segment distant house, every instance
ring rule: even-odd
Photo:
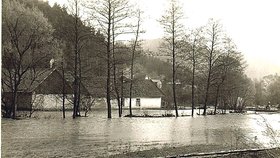
[[[157,83],[154,82],[150,79],[135,79],[134,81],[133,79],[132,98],[132,108],[162,108],[163,106],[163,100],[164,94],[162,90],[158,87]],[[127,83],[125,87],[124,106],[125,108],[129,108],[129,83]]]
[[[63,78],[61,74],[58,70],[54,69],[38,69],[35,74],[33,71],[27,71],[23,77],[22,81],[19,87],[17,110],[29,110],[34,109],[49,110],[57,110],[62,108]],[[65,86],[65,93],[67,98],[69,98],[65,100],[65,105],[66,109],[72,109],[71,99],[73,95],[73,89],[72,91],[71,81],[64,80]],[[3,97],[2,101],[6,102],[7,105],[11,100],[11,95],[12,97],[11,91],[8,84],[4,84],[5,77],[2,75],[2,90]],[[82,86],[81,91],[84,94],[88,94],[87,90]],[[2,68],[2,74],[6,71],[8,71]]]
[[[150,79],[135,79],[134,81],[133,79],[132,100],[132,108],[160,108],[162,107],[164,94],[161,89],[156,85],[159,84],[154,82]],[[88,78],[83,80],[84,84],[85,82],[85,86],[89,91],[90,95],[95,98],[95,103],[94,108],[104,109],[107,108],[106,93],[106,77],[91,77],[93,78]],[[129,86],[130,80],[126,78],[124,80],[123,86],[124,108],[129,108]],[[114,90],[112,90],[111,95],[111,105],[114,110],[114,108],[118,108],[117,103],[116,96]],[[121,91],[121,87],[119,87],[120,92]]]

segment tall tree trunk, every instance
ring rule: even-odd
[[[111,19],[112,21],[111,16],[111,3],[109,0],[109,4],[108,9],[109,9],[108,16],[109,14],[108,18],[107,37],[107,77],[106,90],[107,96],[106,94],[107,106],[108,114],[108,118],[111,118],[111,95],[110,97],[111,89],[111,83],[110,79],[111,75],[111,65],[110,61],[111,63],[110,57],[111,59],[111,46],[110,48],[111,42]]]
[[[114,77],[114,86],[116,94],[117,103],[118,105],[118,109],[119,117],[121,117],[121,103],[119,91],[118,86],[117,79],[116,70],[116,66],[115,59],[114,48],[113,51],[113,61],[114,59],[113,67],[113,71],[114,75],[113,73]]]
[[[216,91],[215,104],[214,115],[216,115],[217,108],[219,95],[220,87],[220,86],[219,84]]]
[[[78,82],[79,80],[78,85],[77,101],[76,112],[76,116],[80,116],[80,108],[81,94],[81,81],[80,74],[78,78],[79,78]]]
[[[226,70],[224,76],[222,76],[222,79],[221,84],[220,82],[217,88],[215,102],[215,107],[214,114],[216,115],[217,108],[219,96],[220,94],[220,90],[221,86],[224,82],[226,78],[226,74],[227,72]]]
[[[62,87],[63,85],[62,90],[62,96],[63,94],[62,99],[62,104],[63,118],[65,118],[65,75],[64,68],[64,64],[62,61],[62,73],[63,83]]]
[[[204,108],[203,115],[206,115],[207,106],[208,102],[208,98],[209,94],[210,83],[211,69],[210,69],[208,73],[207,79],[207,83],[206,88],[205,97]]]
[[[14,81],[12,92],[13,92],[12,96],[13,94],[12,109],[12,118],[15,119],[16,117],[17,109],[18,93],[18,87],[20,83],[20,76],[16,74],[20,74],[19,73],[20,68],[17,68],[19,69],[15,71],[13,82]]]
[[[176,116],[176,117],[180,116],[178,115],[178,111],[176,97],[176,63],[175,48],[175,24],[174,13],[173,15],[172,30],[172,62],[173,60],[172,65],[172,73],[173,89],[173,97],[174,105]]]
[[[78,75],[77,77],[78,65],[78,35],[78,5],[76,0],[75,2],[75,25],[74,23],[75,27],[75,40],[74,47],[75,51],[74,68],[74,95],[73,104],[74,102],[73,111],[73,117],[74,119],[77,115],[78,99]]]
[[[209,65],[208,69],[209,67],[207,78],[207,83],[206,88],[205,99],[204,108],[203,115],[206,115],[207,106],[208,102],[209,91],[211,82],[212,68],[213,56],[214,46],[216,41],[215,40],[215,33],[213,33],[212,38],[211,45],[211,49],[209,53],[209,62],[208,67]],[[215,32],[214,28],[213,27],[213,32]]]
[[[121,106],[121,102],[120,98],[119,89],[117,81],[118,79],[117,74],[116,70],[117,71],[116,63],[115,50],[115,31],[114,18],[112,18],[112,48],[113,64],[113,74],[114,78],[113,78],[115,93],[116,93],[116,97],[118,106],[119,117],[121,117],[121,110],[120,112]],[[113,10],[113,16],[114,14],[115,10],[114,12]]]
[[[78,57],[78,80],[79,78],[78,82],[79,80],[78,85],[78,95],[77,104],[76,109],[77,107],[76,112],[76,116],[81,116],[80,114],[80,110],[81,96],[81,92],[82,76],[82,72],[81,57],[80,52],[79,50]]]
[[[131,70],[130,81],[129,96],[129,115],[132,116],[132,96],[133,82],[133,70],[134,56],[134,51],[132,55],[131,66]]]
[[[195,97],[194,99],[195,84],[195,69],[196,63],[194,55],[195,55],[194,52],[194,48],[193,51],[192,56],[193,60],[193,64],[192,75],[192,118],[194,115],[195,99],[194,101]]]
[[[118,87],[117,83],[118,85],[117,81],[117,77],[115,71],[116,71],[113,65],[114,81],[113,80],[114,84],[114,87],[116,95],[117,102],[119,111],[119,117],[121,117],[120,109],[121,105],[121,104],[120,96]]]
[[[111,99],[110,92],[111,88],[110,85],[111,87],[110,82],[111,84],[110,79],[111,74],[110,71],[110,65],[111,67],[110,62],[110,58],[109,60],[110,56],[110,54],[108,51],[107,54],[108,52],[107,56],[108,60],[107,58],[107,76],[106,91],[106,96],[107,106],[108,114],[108,118],[111,118]],[[107,48],[107,50],[109,49],[111,48]]]
[[[131,65],[130,81],[129,96],[129,109],[130,117],[132,117],[132,97],[133,83],[134,67],[134,60],[135,56],[136,48],[138,44],[138,40],[140,31],[140,25],[141,17],[141,13],[139,9],[138,12],[138,16],[137,27],[135,40],[133,44],[132,52]]]
[[[121,83],[121,101],[120,114],[120,118],[122,115],[124,103],[123,88],[124,90],[123,83],[123,76],[124,78],[123,74],[123,70],[122,69]]]
[[[13,93],[12,109],[12,119],[15,119],[16,118],[17,106],[18,91],[16,86]]]

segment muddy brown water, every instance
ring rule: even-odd
[[[113,118],[108,120],[106,111],[94,111],[89,114],[89,117],[85,117],[74,119],[71,118],[71,112],[66,112],[66,119],[62,119],[62,112],[38,112],[34,114],[35,118],[19,120],[1,119],[1,153],[2,157],[100,157],[106,157],[111,155],[155,148],[203,144],[221,144],[232,147],[232,149],[241,148],[267,148],[280,146],[280,114],[236,114],[200,116],[190,117],[168,118],[128,118],[124,117],[120,118],[117,117],[117,111],[113,111]],[[134,113],[159,114],[165,114],[171,112],[162,110],[135,110]],[[189,114],[190,111],[180,109],[179,114]]]

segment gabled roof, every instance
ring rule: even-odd
[[[39,68],[41,69],[29,70],[27,72],[26,71],[22,77],[21,83],[20,83],[19,87],[19,91],[30,92],[34,91],[49,75],[55,71],[55,69],[43,69]],[[1,77],[2,84],[2,88],[4,92],[11,92],[11,89],[9,81],[9,75],[10,75],[8,70],[4,68],[2,68],[2,79]]]
[[[106,77],[86,77],[88,78],[83,78],[82,81],[83,82],[86,89],[88,89],[88,93],[89,92],[91,96],[98,98],[101,98],[106,97]]]
[[[138,79],[134,79],[133,82],[132,97],[143,97],[152,98],[165,96],[162,90],[157,87],[156,83],[149,79],[150,80]],[[86,88],[88,89],[91,96],[98,98],[105,98],[106,96],[106,84],[107,78],[103,76],[101,77],[91,77],[83,78],[83,82]],[[130,79],[124,78],[123,81],[124,81],[123,86],[124,97],[129,97],[129,95]],[[113,88],[112,87],[111,97],[113,98],[115,97]],[[119,87],[119,91],[121,94],[121,87]],[[110,80],[113,81],[113,79]]]
[[[60,94],[62,93],[62,89],[63,79],[61,72],[55,69],[36,69],[35,71],[29,70],[25,73],[19,86],[19,92],[31,92],[35,91],[36,93],[43,94]],[[11,92],[10,84],[8,83],[9,81],[9,71],[6,69],[2,69],[2,80],[1,78],[2,84],[2,90],[5,92]],[[65,73],[66,78],[65,81],[65,93],[70,94],[74,93],[73,92],[72,88],[73,89],[72,85],[73,81],[72,82],[73,78],[70,73]],[[88,90],[85,88],[83,84],[81,84],[81,93],[84,94],[89,94]]]
[[[132,93],[132,97],[136,98],[139,97],[139,98],[142,97],[152,98],[159,97],[163,97],[164,95],[163,91],[157,87],[156,83],[149,79],[135,79],[134,81],[133,79]],[[124,91],[124,95],[125,97],[129,97],[129,92],[130,82],[128,82],[125,84]]]

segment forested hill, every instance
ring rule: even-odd
[[[52,36],[57,40],[58,48],[62,50],[67,64],[68,70],[72,68],[74,64],[74,55],[72,51],[71,52],[72,47],[71,43],[73,39],[73,23],[75,21],[74,16],[69,14],[66,7],[59,6],[58,4],[54,4],[52,7],[46,2],[35,0],[30,0],[26,1],[20,0],[20,2],[25,3],[27,7],[37,7],[44,15],[52,26],[54,31]],[[105,76],[106,70],[105,54],[104,36],[96,29],[92,27],[86,25],[79,19],[79,24],[82,29],[84,35],[90,35],[86,37],[89,38],[88,39],[85,47],[81,53],[81,62],[83,65],[83,73],[92,76]],[[144,51],[140,52],[136,57],[135,62],[136,76],[141,77],[145,76],[149,76],[157,78],[161,78],[170,77],[171,70],[171,66],[166,62],[160,60],[160,59],[153,57],[154,55],[149,54],[147,49],[145,49],[147,45],[154,45],[153,41],[148,41],[143,43]],[[130,53],[127,48],[122,48],[119,55],[122,60],[123,58],[122,64],[129,69],[129,60],[131,57]],[[58,62],[61,60],[61,54],[55,52],[52,57]],[[157,41],[157,45],[153,48],[157,49],[159,44]],[[46,65],[48,68],[48,61]],[[154,52],[156,50],[151,50]]]
[[[66,7],[62,7],[56,4],[52,7],[46,2],[35,0],[31,0],[27,1],[19,0],[26,4],[27,7],[37,7],[44,15],[48,20],[48,22],[52,25],[53,29],[53,37],[57,44],[56,46],[57,52],[52,53],[52,58],[54,58],[58,67],[62,59],[62,54],[66,65],[67,69],[73,69],[74,61],[74,51],[73,53],[74,48],[73,43],[75,35],[74,34],[75,20],[75,16],[68,13]],[[94,28],[89,26],[86,26],[82,20],[78,19],[77,22],[77,26],[79,29],[81,40],[86,41],[86,42],[81,43],[83,49],[81,52],[81,57],[82,71],[86,73],[90,73],[99,75],[103,75],[105,67],[102,63],[105,46],[101,44],[104,40],[104,38],[102,34]]]

